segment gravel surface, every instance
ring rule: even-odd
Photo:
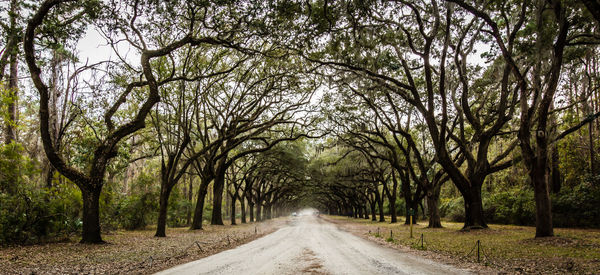
[[[192,262],[174,267],[156,274],[296,274],[300,273],[319,274],[468,274],[467,270],[460,269],[379,245],[363,239],[344,231],[338,230],[336,226],[317,217],[307,215],[298,217],[290,217],[287,225],[273,233],[235,248]]]

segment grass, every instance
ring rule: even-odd
[[[340,222],[356,224],[364,227],[363,232],[369,232],[386,232],[393,231],[393,241],[388,238],[389,234],[383,236],[386,241],[406,247],[431,251],[462,261],[476,262],[476,242],[480,240],[482,264],[493,265],[513,272],[518,271],[540,273],[561,273],[565,272],[594,274],[600,270],[600,230],[555,228],[555,237],[549,238],[534,239],[535,233],[535,227],[507,225],[489,225],[489,229],[475,230],[468,232],[460,231],[463,223],[443,222],[444,228],[438,229],[427,228],[427,221],[422,221],[418,224],[413,226],[413,238],[410,238],[410,227],[399,221],[395,224],[375,222],[363,219],[353,219],[345,217],[328,216],[329,219]],[[422,233],[424,240],[422,249],[420,239]],[[372,237],[380,238],[376,234],[370,233]]]

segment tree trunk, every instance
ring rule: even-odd
[[[15,43],[15,46],[4,50],[11,51],[9,65],[9,70],[10,70],[7,90],[10,98],[7,108],[8,114],[8,118],[5,122],[5,143],[8,144],[16,140],[16,129],[18,114],[18,58],[17,58],[19,50]],[[17,1],[13,0],[11,3],[11,10],[9,13],[10,21],[11,35],[16,35],[17,28],[16,23],[16,18],[18,13],[17,6]]]
[[[82,238],[80,243],[104,243],[101,237],[100,217],[99,208],[99,200],[101,192],[101,188],[94,190],[87,190],[81,189],[83,202],[82,229]],[[100,184],[96,186],[102,186]]]
[[[387,192],[388,190],[389,207],[391,218],[391,223],[397,223],[396,201],[397,197],[398,181],[396,177],[396,173],[392,170],[392,185],[391,191],[388,187]],[[410,188],[408,192],[410,195]]]
[[[441,217],[439,211],[439,201],[440,197],[441,185],[433,187],[432,190],[428,190],[426,199],[428,211],[429,221],[428,228],[442,228],[441,221]]]
[[[243,195],[240,199],[240,203],[241,217],[241,223],[247,223],[246,218],[246,213],[245,200]]]
[[[256,206],[256,221],[258,222],[262,221],[261,204],[262,203],[257,203]]]
[[[366,204],[362,206],[363,208],[364,214],[365,214],[364,218],[366,219],[370,219],[369,218],[368,210]]]
[[[189,206],[187,210],[187,225],[190,225],[191,223],[192,215],[191,217],[192,211],[191,207],[193,196],[193,180],[191,176],[189,178],[188,194],[187,194]]]
[[[554,236],[553,231],[551,204],[548,185],[548,174],[545,165],[539,163],[530,171],[530,177],[534,185],[534,196],[536,204],[536,233],[535,237],[547,237]]]
[[[168,187],[168,183],[163,183],[161,187],[161,192],[159,198],[159,212],[158,216],[157,229],[154,237],[166,237],[166,228],[167,218],[168,202],[169,198],[172,188]]]
[[[231,215],[230,219],[231,221],[231,225],[236,225],[236,197],[234,196],[230,196],[230,201]]]
[[[250,222],[254,222],[255,221],[254,210],[254,203],[249,202],[248,204],[249,208],[249,220]]]
[[[389,204],[389,209],[391,217],[391,223],[397,223],[397,216],[395,204],[396,200],[396,198],[395,194],[394,194],[389,197],[388,196]]]
[[[211,221],[211,225],[224,225],[222,215],[222,203],[224,186],[225,172],[226,170],[222,163],[217,170],[217,171],[213,186],[213,205]]]
[[[379,222],[385,222],[384,212],[383,205],[383,197],[378,193],[380,192],[375,192],[376,200],[378,205],[379,215]]]
[[[202,228],[203,218],[203,212],[205,200],[207,194],[207,190],[210,180],[204,179],[203,178],[199,188],[197,201],[194,213],[194,215],[190,230],[191,229],[193,230],[200,229],[204,229]]]
[[[371,214],[371,219],[372,221],[376,221],[377,220],[376,213],[376,203],[377,202],[374,201],[370,202]]]
[[[463,194],[464,199],[465,211],[465,220],[463,228],[464,230],[477,229],[482,229],[488,227],[485,221],[482,201],[481,194],[481,184],[473,183],[473,181],[471,187],[466,191],[469,193]]]

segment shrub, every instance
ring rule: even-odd
[[[528,225],[535,225],[535,205],[533,191],[529,188],[516,188],[506,191],[498,192],[484,197],[484,209],[487,222],[505,224]]]
[[[156,183],[155,177],[148,173],[142,172],[132,183],[130,194],[122,194],[117,196],[116,200],[117,202],[113,212],[114,217],[119,221],[118,224],[121,228],[128,230],[143,229],[149,224],[153,223],[157,217],[159,192]]]
[[[121,199],[116,211],[115,215],[119,217],[120,222],[119,226],[127,230],[143,229],[149,224],[150,218],[154,216],[148,214],[156,211],[158,205],[155,196],[149,193],[143,193],[145,194],[137,195],[123,196]]]
[[[440,215],[449,219],[456,222],[464,222],[465,218],[464,205],[464,201],[462,197],[459,197],[451,199],[446,198],[441,200],[440,207]]]
[[[62,186],[54,187],[51,189],[43,189],[33,188],[27,185],[20,186],[16,194],[0,194],[0,243],[7,244],[31,244],[54,239],[67,237],[81,229],[81,222],[79,218],[80,208],[80,195]]]
[[[583,182],[575,186],[571,189],[563,188],[560,193],[552,196],[553,223],[557,227],[592,227],[596,228],[600,227],[600,186],[592,183],[595,181],[588,175]]]

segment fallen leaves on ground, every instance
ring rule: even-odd
[[[102,237],[108,243],[99,245],[79,244],[76,239],[68,242],[28,246],[19,246],[0,248],[0,274],[150,274],[180,264],[196,260],[245,243],[272,232],[284,224],[285,219],[275,219],[264,222],[236,225],[214,226],[205,224],[203,230],[190,230],[186,228],[167,228],[167,237],[161,238],[154,237],[154,231],[150,229],[137,231],[118,231]]]
[[[403,251],[481,273],[498,274],[597,274],[600,269],[600,230],[555,228],[555,237],[545,238],[533,238],[535,234],[535,227],[504,225],[490,225],[490,229],[474,230],[468,232],[460,231],[463,225],[459,223],[443,222],[444,228],[438,229],[426,228],[427,222],[425,221],[413,226],[413,238],[410,238],[409,227],[400,222],[393,224],[386,222],[378,222],[362,219],[356,219],[334,216],[326,216],[325,219],[336,224],[342,229],[371,240]],[[480,240],[480,248],[479,263],[477,257],[477,240]],[[421,234],[423,234],[423,246],[421,247]],[[392,234],[390,239],[390,230]]]

